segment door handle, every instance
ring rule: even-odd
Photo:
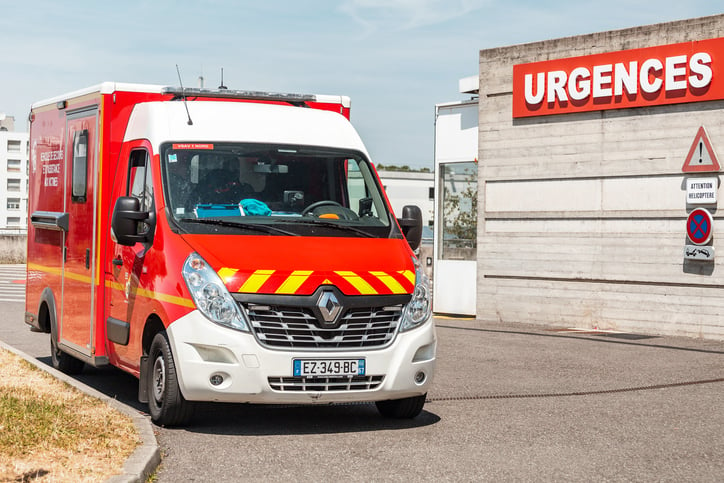
[[[119,256],[118,258],[115,258],[112,260],[112,264],[115,266],[122,266],[123,264],[123,262],[121,258]]]

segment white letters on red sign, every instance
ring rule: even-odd
[[[640,84],[641,91],[650,94],[656,93],[663,88],[668,92],[684,90],[690,86],[694,88],[704,88],[712,82],[711,56],[705,52],[695,53],[689,60],[685,55],[664,58],[664,63],[656,57],[643,61],[639,71],[637,62],[597,65],[593,66],[592,72],[586,67],[576,67],[569,74],[561,70],[536,73],[536,83],[533,82],[533,74],[526,74],[524,91],[526,103],[533,105],[540,104],[545,94],[546,102],[565,101],[571,99],[579,101],[589,98],[603,98],[627,94],[636,95]]]
[[[515,65],[513,79],[513,116],[520,117],[575,112],[724,99],[724,38],[608,53],[572,58]]]

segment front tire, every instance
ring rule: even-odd
[[[184,399],[179,386],[175,365],[166,333],[161,331],[154,338],[150,348],[148,366],[151,372],[148,378],[149,412],[154,423],[163,426],[183,425],[190,420],[193,410],[192,404]]]
[[[394,400],[378,401],[375,403],[377,408],[381,415],[387,418],[406,419],[412,419],[419,415],[423,408],[426,400],[426,394],[423,395]]]

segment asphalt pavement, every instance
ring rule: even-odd
[[[522,324],[491,324],[478,321],[437,318],[438,364],[434,384],[423,413],[411,422],[382,419],[370,404],[323,406],[279,406],[200,404],[192,424],[184,428],[155,428],[163,457],[155,481],[473,481],[488,480],[515,481],[724,481],[724,341],[566,330]],[[29,332],[23,321],[24,306],[16,302],[0,302],[7,315],[0,320],[0,340],[49,365],[48,335]],[[137,380],[113,368],[88,368],[76,379],[142,413],[145,406],[136,402]]]

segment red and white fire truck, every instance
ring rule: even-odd
[[[65,372],[78,373],[85,366],[115,365],[139,378],[139,400],[148,403],[151,418],[160,425],[184,424],[191,417],[195,400],[247,403],[327,403],[374,401],[383,416],[414,418],[422,410],[435,366],[436,340],[428,281],[413,252],[421,237],[421,211],[408,206],[395,218],[365,147],[349,121],[349,97],[180,88],[108,82],[33,104],[31,111],[26,323],[34,330],[49,333],[53,366]]]

